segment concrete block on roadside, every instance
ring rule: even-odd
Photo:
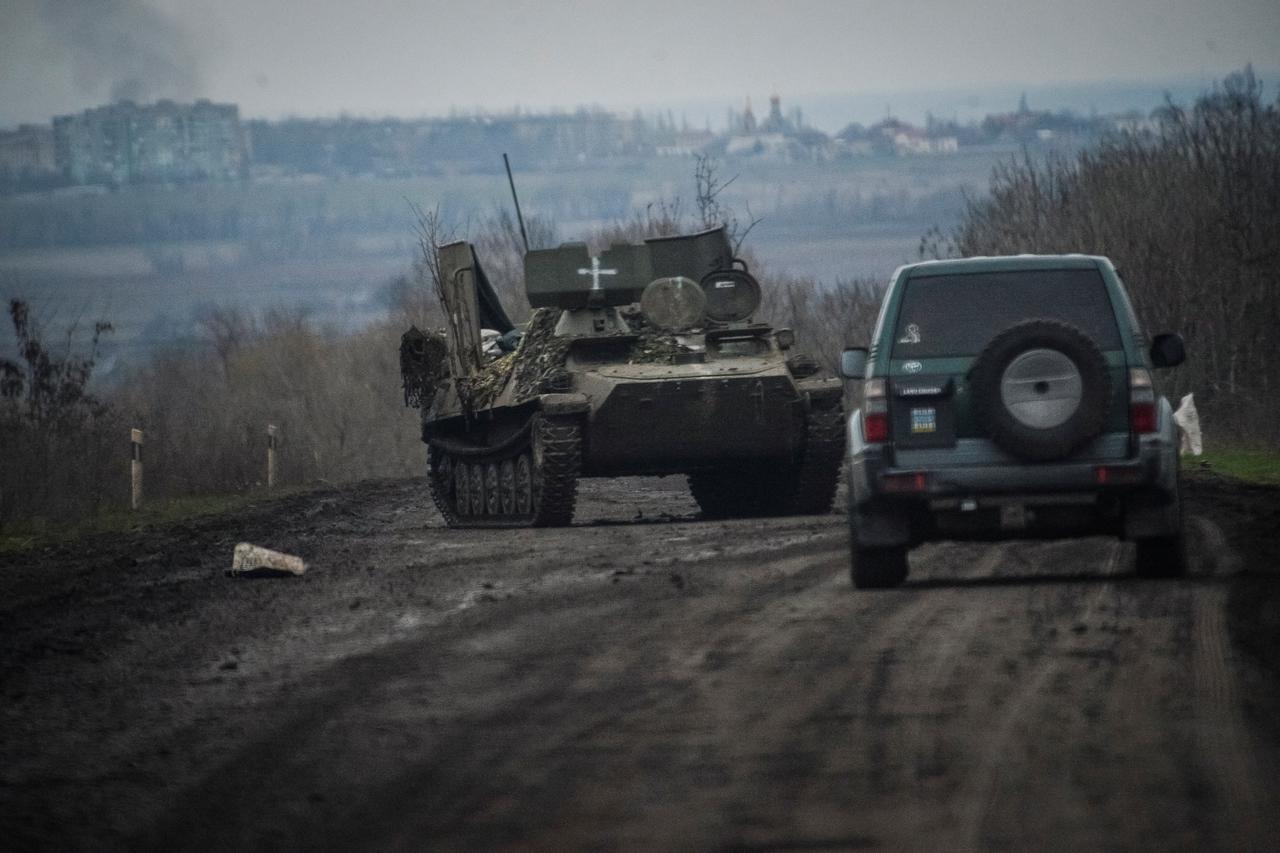
[[[232,567],[226,571],[226,576],[239,577],[268,577],[299,576],[305,573],[306,567],[304,561],[298,557],[247,543],[240,543],[235,546]]]

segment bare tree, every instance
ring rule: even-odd
[[[740,222],[735,212],[720,201],[723,192],[738,179],[738,174],[724,181],[719,177],[719,165],[712,156],[699,154],[695,158],[695,199],[701,227],[707,229],[724,225],[732,243],[734,254],[738,253],[747,235],[763,220],[752,216],[749,203],[744,204],[747,218],[745,224]]]
[[[109,323],[95,322],[86,350],[75,348],[77,322],[67,329],[62,353],[49,347],[25,300],[12,299],[8,308],[17,348],[17,359],[0,358],[0,481],[0,525],[16,514],[62,517],[90,511],[98,506],[106,491],[105,474],[111,458],[107,445],[116,415],[111,406],[89,390],[102,336],[112,331]]]
[[[233,356],[253,339],[257,333],[252,318],[237,307],[209,306],[199,312],[196,319],[196,327],[201,334],[212,346],[222,368],[222,375],[225,380],[230,376],[230,362]]]

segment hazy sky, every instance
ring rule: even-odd
[[[345,0],[0,0],[0,125],[36,121],[126,95],[141,100],[203,96],[239,103],[245,116],[317,115],[414,116],[460,109],[597,105],[618,108],[722,98],[726,105],[778,91],[791,103],[805,94],[951,89],[999,84],[1032,85],[1070,81],[1196,77],[1209,81],[1252,61],[1260,70],[1280,69],[1280,0],[953,0],[790,0],[609,0],[570,2],[555,0]]]

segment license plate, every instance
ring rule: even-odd
[[[935,407],[924,407],[922,408],[912,408],[910,414],[910,429],[912,434],[929,434],[937,432],[937,413]]]
[[[1028,521],[1026,508],[1022,505],[1016,504],[1006,504],[1001,506],[1000,517],[1001,527],[1004,529],[1023,529],[1027,527]]]

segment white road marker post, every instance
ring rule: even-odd
[[[267,424],[267,487],[269,490],[274,488],[276,479],[276,453],[277,427],[272,424]]]
[[[133,428],[131,432],[131,509],[135,511],[140,509],[143,498],[143,474],[142,457],[143,433],[141,429]]]

